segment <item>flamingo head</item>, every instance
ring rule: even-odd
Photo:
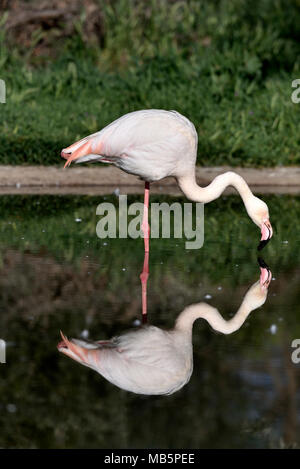
[[[95,160],[95,157],[99,158],[100,153],[102,146],[102,144],[99,138],[88,136],[74,143],[68,147],[63,149],[61,152],[61,157],[67,160],[64,167],[68,167],[72,162],[78,163],[87,162],[85,161]]]
[[[250,217],[256,225],[260,227],[261,231],[261,240],[257,250],[261,250],[268,242],[271,238],[273,234],[273,230],[269,218],[269,212],[267,204],[257,197],[253,196],[247,204],[247,211]]]
[[[66,148],[61,151],[61,157],[67,160],[65,164],[65,167],[69,166],[72,162],[76,160],[76,162],[82,161],[82,158],[85,157],[91,153],[92,153],[92,144],[91,140],[83,139],[79,141]]]

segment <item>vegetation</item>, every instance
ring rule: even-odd
[[[97,2],[97,9],[101,14],[101,24],[98,28],[98,37],[87,38],[85,32],[85,10],[72,19],[72,35],[63,34],[66,27],[63,21],[48,30],[43,24],[37,25],[30,44],[25,47],[4,29],[10,17],[2,14],[0,38],[0,76],[7,83],[7,103],[0,106],[0,162],[7,164],[59,164],[60,149],[83,136],[96,131],[124,113],[143,108],[176,109],[194,122],[199,135],[198,163],[208,165],[223,164],[251,166],[299,165],[299,107],[291,102],[291,81],[299,77],[299,31],[297,24],[299,13],[299,1],[269,0],[238,0],[190,1],[152,0],[146,4],[132,0],[104,1]],[[46,49],[41,46],[49,37]]]

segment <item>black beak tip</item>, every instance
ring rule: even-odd
[[[264,240],[260,241],[259,246],[258,244],[257,250],[260,251],[265,247],[268,242],[269,242],[270,238],[266,239],[268,240]]]

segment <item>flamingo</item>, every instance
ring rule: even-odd
[[[213,329],[224,334],[230,334],[238,330],[243,324],[251,312],[264,304],[266,300],[268,288],[272,275],[266,264],[260,259],[261,277],[247,292],[240,307],[234,317],[226,322],[217,309],[208,304],[203,302],[191,305],[185,308],[179,315],[172,330],[166,330],[150,325],[145,324],[140,328],[132,330],[110,340],[101,340],[96,342],[74,339],[69,340],[61,331],[62,340],[58,345],[58,351],[83,365],[96,371],[110,382],[120,388],[134,393],[148,395],[169,395],[181,389],[190,379],[193,369],[192,331],[194,322],[199,318],[205,319]]]
[[[235,172],[229,171],[216,177],[207,187],[201,187],[196,183],[195,172],[195,166],[197,154],[197,132],[192,122],[176,111],[150,109],[137,111],[126,114],[99,131],[84,138],[63,149],[61,155],[66,161],[65,168],[73,162],[80,163],[90,161],[96,161],[113,164],[124,171],[137,176],[145,181],[144,202],[144,209],[142,227],[145,251],[149,253],[149,240],[150,230],[148,220],[149,197],[150,183],[171,176],[175,178],[183,194],[189,199],[196,202],[208,203],[218,198],[223,192],[227,186],[233,186],[241,196],[247,212],[252,221],[261,228],[261,241],[257,249],[262,249],[272,236],[273,232],[269,217],[269,211],[265,202],[253,195],[249,187],[243,178]]]

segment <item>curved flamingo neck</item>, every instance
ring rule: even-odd
[[[193,201],[207,203],[218,198],[228,186],[233,186],[239,193],[242,198],[245,206],[253,196],[253,195],[249,187],[243,178],[236,173],[229,171],[218,176],[206,187],[201,187],[197,184],[194,173],[178,178],[178,183],[180,188],[187,198]]]
[[[258,306],[252,305],[251,298],[247,298],[245,297],[240,307],[234,316],[234,317],[227,321],[222,316],[217,309],[211,306],[206,303],[202,303],[191,305],[185,308],[176,320],[175,330],[179,330],[191,334],[194,322],[199,318],[206,320],[214,330],[225,334],[229,334],[239,329],[243,324],[252,310]]]

